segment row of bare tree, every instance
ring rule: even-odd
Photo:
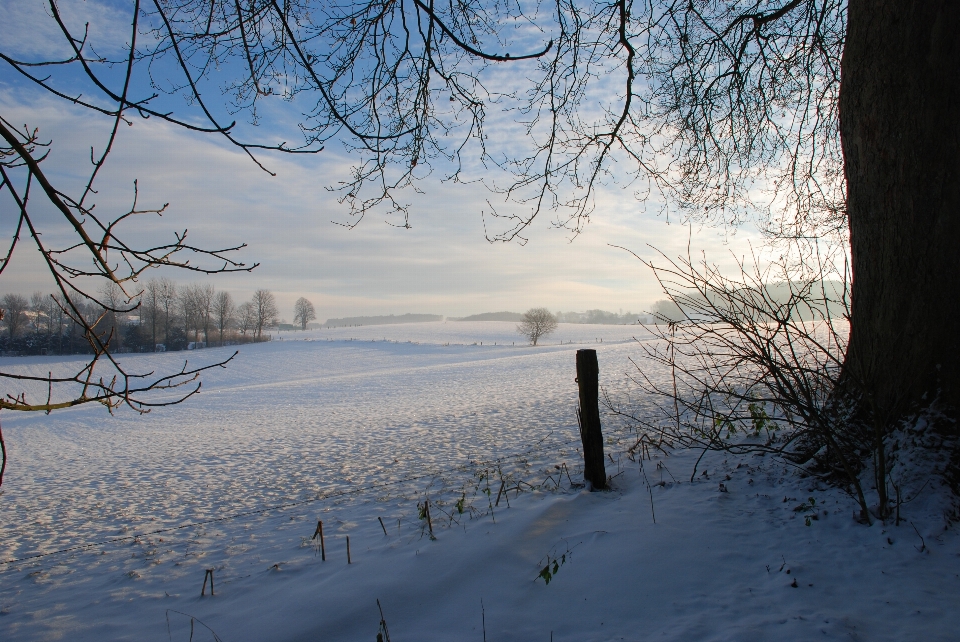
[[[147,282],[138,308],[141,333],[150,339],[151,345],[165,344],[179,338],[177,330],[182,330],[182,339],[211,343],[211,332],[215,338],[216,343],[221,344],[228,338],[234,341],[238,336],[256,341],[262,340],[264,329],[276,323],[279,314],[274,295],[268,290],[257,290],[250,301],[236,305],[228,291],[216,291],[211,284],[193,284],[180,286],[165,277]]]
[[[110,284],[100,292],[103,305],[81,304],[83,318],[104,340],[108,340],[115,351],[148,351],[185,348],[189,342],[222,345],[227,341],[239,342],[264,340],[264,330],[276,324],[279,313],[274,295],[267,289],[257,290],[250,301],[236,305],[231,294],[204,283],[179,285],[166,277],[148,281],[139,297],[131,301],[116,285]],[[0,300],[4,350],[30,353],[46,351],[59,353],[86,351],[85,329],[67,313],[70,308],[61,296],[36,291],[29,298],[19,294],[6,294]],[[312,304],[302,297],[295,306],[295,315],[304,325],[315,317]]]

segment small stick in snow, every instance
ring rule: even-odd
[[[436,539],[433,532],[432,523],[430,512],[429,503],[429,499],[425,499],[425,513],[428,524],[429,531],[431,539],[435,540]]]
[[[314,534],[311,539],[315,539],[319,538],[320,545],[321,551],[321,557],[322,561],[325,561],[325,549],[323,533],[322,526],[322,521],[318,519],[318,524]]]
[[[378,516],[378,521],[379,521],[382,528],[385,536],[387,536],[387,532],[385,528],[384,521],[383,523],[382,517]]]
[[[212,597],[214,594],[214,569],[206,569],[201,592],[201,596],[204,596],[208,577],[210,581],[211,595]]]
[[[656,523],[654,507],[654,502],[652,494],[652,489],[646,474],[645,469],[643,465],[643,459],[641,458],[639,463],[640,465],[640,472],[644,479],[648,491],[650,502],[652,518],[655,525]]]
[[[2,455],[2,461],[0,461],[0,486],[2,486],[3,479],[3,475],[6,467],[6,460],[7,460],[5,444],[3,438],[2,432],[2,428],[0,428],[0,455]],[[1,314],[0,318],[2,318]]]
[[[499,502],[505,486],[505,480],[502,479],[500,489],[499,489],[495,504],[494,505],[495,507],[499,505]]]
[[[914,529],[921,541],[921,548],[913,547],[921,553],[926,549],[924,540],[922,536],[911,520],[910,524]]]
[[[346,536],[346,545],[348,564],[352,563],[351,559],[350,544],[350,540],[349,536]]]
[[[377,638],[378,642],[390,642],[390,638],[381,605],[380,604],[379,599],[377,599],[377,605],[381,615],[380,626],[382,630],[382,636],[379,631]]]
[[[483,638],[483,642],[486,642],[485,621],[485,611],[482,599],[481,597],[482,622]]]

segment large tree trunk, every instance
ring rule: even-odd
[[[841,66],[840,123],[848,193],[847,201],[852,255],[852,329],[844,370],[844,382],[886,423],[938,397],[954,417],[959,406],[960,336],[957,311],[960,287],[960,3],[955,0],[849,0],[847,37]]]

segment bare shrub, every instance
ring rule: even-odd
[[[683,313],[679,320],[661,317],[649,329],[659,341],[639,343],[648,363],[634,361],[636,369],[632,379],[641,390],[657,399],[652,416],[605,399],[611,410],[636,422],[639,427],[686,446],[738,454],[762,452],[775,455],[794,465],[804,465],[807,472],[841,482],[856,500],[864,520],[870,521],[868,506],[860,476],[866,456],[874,458],[881,519],[888,514],[887,477],[884,436],[890,429],[884,424],[871,434],[853,413],[854,404],[847,395],[836,395],[842,377],[851,377],[843,371],[849,332],[849,287],[845,272],[811,251],[797,259],[781,258],[763,269],[740,262],[736,278],[725,277],[716,266],[687,257],[666,260],[661,267],[647,262],[671,302]],[[652,376],[649,365],[664,367],[669,377]]]

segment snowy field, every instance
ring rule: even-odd
[[[604,417],[613,490],[590,494],[577,486],[580,471],[576,422],[575,350],[597,348],[603,386],[615,397],[629,394],[625,378],[645,336],[637,326],[564,325],[539,348],[522,345],[511,323],[447,322],[286,332],[269,343],[243,347],[228,368],[207,373],[200,396],[142,417],[123,410],[110,417],[103,408],[81,408],[45,415],[2,414],[9,461],[0,503],[0,640],[191,640],[248,640],[376,640],[381,604],[391,640],[578,640],[954,640],[960,625],[960,539],[944,519],[937,484],[912,480],[919,499],[903,507],[907,523],[866,527],[853,522],[854,503],[844,494],[801,478],[771,458],[707,455],[689,481],[698,453],[674,451],[638,465],[623,453],[633,443],[629,427]],[[124,356],[132,368],[166,370],[229,356],[228,348],[195,352]],[[2,368],[46,374],[80,363],[68,357],[3,358]],[[216,596],[199,596],[206,569],[214,569]],[[323,519],[326,562],[310,538]],[[429,497],[434,540],[417,505]],[[558,565],[548,585],[540,574],[550,559]],[[816,509],[796,511],[813,496]]]

